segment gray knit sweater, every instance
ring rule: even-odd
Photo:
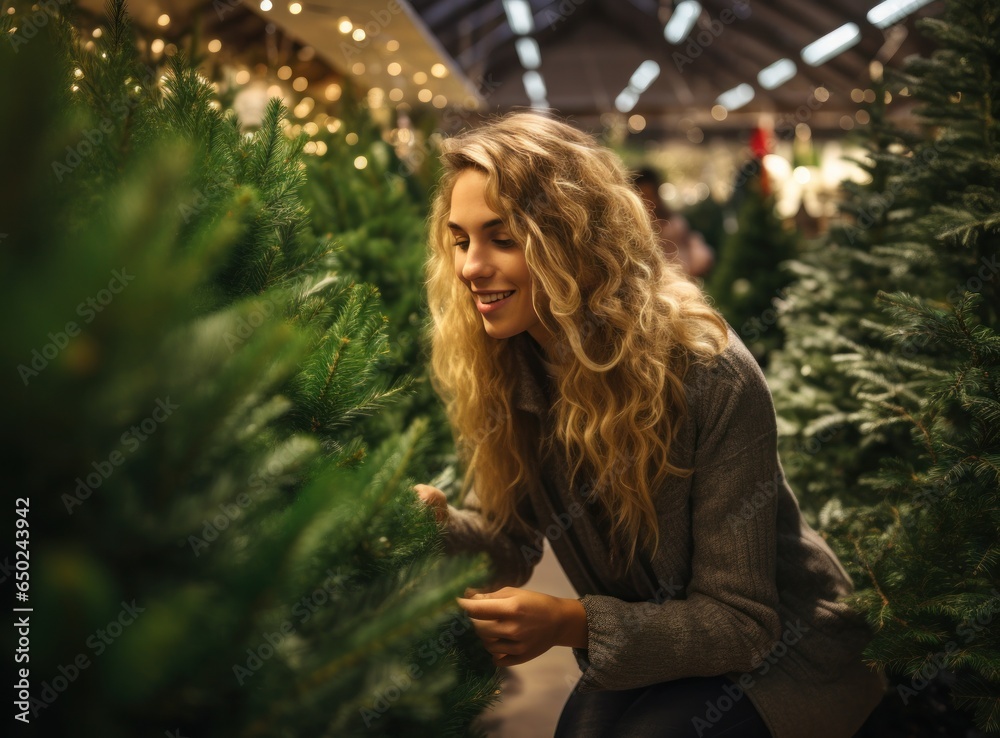
[[[707,704],[692,706],[695,727],[706,737],[734,700],[750,698],[775,738],[850,738],[886,692],[887,680],[861,663],[861,651],[872,635],[866,623],[839,600],[853,589],[849,577],[829,546],[805,521],[781,468],[776,447],[776,421],[771,395],[757,363],[731,328],[730,345],[711,367],[693,366],[685,379],[689,411],[672,452],[677,463],[696,471],[686,479],[671,477],[655,497],[660,527],[660,545],[653,558],[640,554],[631,568],[609,552],[604,525],[584,486],[569,490],[567,461],[551,453],[541,460],[545,488],[530,492],[520,507],[538,535],[528,537],[489,532],[473,489],[460,510],[452,507],[446,539],[449,551],[486,551],[494,562],[495,586],[523,586],[541,555],[544,534],[581,599],[587,615],[588,649],[573,649],[583,674],[577,687],[581,692],[628,689],[686,677],[725,675],[733,685]],[[523,333],[511,339],[518,368],[518,389],[512,403],[521,421],[535,418],[544,430],[554,389],[533,339]]]

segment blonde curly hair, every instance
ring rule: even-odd
[[[609,526],[611,551],[627,552],[630,565],[640,544],[652,554],[660,541],[653,493],[669,475],[687,476],[693,471],[671,464],[670,448],[687,411],[682,379],[692,362],[706,362],[727,346],[727,325],[696,284],[663,256],[647,210],[618,156],[566,122],[536,114],[514,112],[442,142],[444,168],[429,215],[429,253],[426,263],[432,384],[444,403],[465,472],[463,492],[473,483],[486,520],[499,529],[531,532],[517,508],[529,486],[539,485],[539,452],[559,443],[571,466],[571,489],[582,476],[592,487]],[[533,283],[531,299],[539,320],[554,338],[557,349],[546,359],[556,367],[557,394],[550,409],[553,427],[546,432],[510,403],[517,384],[512,339],[494,339],[486,333],[482,319],[454,267],[454,239],[447,226],[455,180],[466,169],[477,169],[486,175],[485,200],[522,249]]]

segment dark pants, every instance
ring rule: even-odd
[[[686,678],[628,690],[579,693],[574,690],[563,709],[554,738],[718,738],[771,738],[771,734],[751,701],[746,695],[735,692],[739,687],[723,676]],[[739,694],[735,701],[729,696],[734,693]]]

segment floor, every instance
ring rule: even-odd
[[[480,716],[479,722],[491,738],[552,738],[562,708],[581,673],[569,647],[556,647],[529,662],[507,669],[501,702]],[[525,588],[560,597],[574,598],[578,596],[566,578],[555,555],[546,540],[543,555]]]

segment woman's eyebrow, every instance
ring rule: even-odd
[[[480,227],[480,230],[484,230],[498,226],[503,224],[502,219],[497,218],[486,222]],[[453,222],[449,222],[448,225],[449,229],[466,231],[463,227]]]

